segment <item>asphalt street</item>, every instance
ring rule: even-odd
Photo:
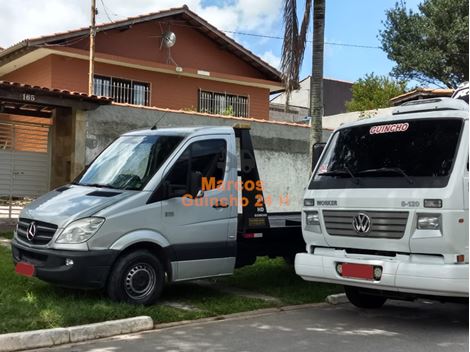
[[[128,335],[76,345],[69,345],[47,350],[57,352],[93,352],[182,351],[238,351],[251,352],[296,351],[320,352],[325,351],[383,352],[390,351],[422,352],[445,351],[469,351],[468,330],[468,305],[432,303],[428,302],[402,302],[392,301],[379,310],[360,310],[348,304],[334,306],[324,305],[257,316],[194,324],[137,334]]]

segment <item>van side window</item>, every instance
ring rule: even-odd
[[[191,145],[191,172],[200,172],[200,173],[207,183],[206,182],[205,190],[215,189],[218,181],[223,181],[225,173],[226,159],[226,144],[225,140],[208,140],[206,141],[196,142]]]
[[[190,178],[191,172],[198,172],[208,181],[205,185],[205,191],[215,189],[218,181],[223,181],[225,173],[226,159],[226,141],[221,139],[215,139],[196,142],[192,143],[177,160],[149,200],[149,203],[182,196],[190,192]]]
[[[175,163],[163,182],[165,182],[168,189],[168,198],[179,197],[183,196],[189,192],[188,181],[189,170],[190,160],[190,148],[187,148],[181,155]]]

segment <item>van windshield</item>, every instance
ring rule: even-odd
[[[319,163],[314,176],[310,182],[309,189],[354,188],[437,188],[446,186],[451,173],[459,142],[463,123],[463,119],[423,119],[371,124],[357,126],[338,130],[333,136]]]
[[[170,136],[152,135],[150,136],[122,136],[115,141],[102,152],[93,162],[87,170],[74,181],[74,184],[86,186],[103,187],[132,190],[142,190],[183,139],[181,136]]]

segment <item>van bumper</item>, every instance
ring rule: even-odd
[[[72,288],[99,289],[104,287],[110,270],[119,253],[115,250],[72,251],[48,249],[42,249],[30,248],[13,238],[12,245],[13,263],[24,262],[34,265],[35,269],[34,276],[44,281]],[[73,260],[73,265],[65,265],[66,258]]]
[[[469,297],[468,284],[468,264],[445,264],[439,256],[414,255],[398,255],[394,257],[389,257],[348,255],[344,250],[339,250],[322,248],[317,254],[300,253],[296,255],[295,264],[295,272],[305,280],[332,283],[350,286],[355,286],[379,290],[424,295],[451,297]],[[365,264],[382,267],[382,277],[379,281],[370,280],[346,278],[339,275],[336,270],[336,263],[350,263]]]

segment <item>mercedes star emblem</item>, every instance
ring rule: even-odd
[[[36,235],[37,227],[36,229],[36,224],[33,220],[28,227],[27,232],[27,239],[30,241],[32,241]]]

